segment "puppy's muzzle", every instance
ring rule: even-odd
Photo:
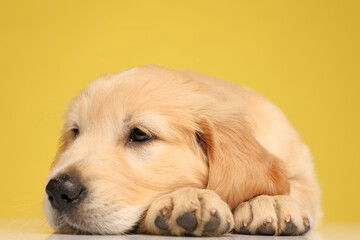
[[[48,183],[46,187],[46,192],[48,196],[48,200],[50,201],[52,207],[58,211],[62,212],[71,208],[80,203],[85,197],[87,192],[85,187],[81,184],[79,180],[68,175],[64,174],[56,178],[51,179]]]

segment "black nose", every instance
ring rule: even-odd
[[[46,192],[48,196],[48,200],[49,200],[53,208],[58,209],[56,210],[62,211],[66,210],[77,204],[84,198],[86,193],[86,189],[78,180],[67,175],[62,175],[58,177],[51,179],[48,183],[46,187]]]

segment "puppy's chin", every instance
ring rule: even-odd
[[[109,206],[104,207],[102,204],[90,203],[77,206],[67,211],[61,212],[52,208],[47,198],[44,202],[44,211],[49,223],[56,230],[54,232],[70,234],[91,234],[106,235],[104,234],[113,235],[123,234],[133,231],[145,210],[143,206],[129,206],[125,207]]]

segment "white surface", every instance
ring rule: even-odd
[[[328,223],[324,224],[316,231],[312,231],[309,235],[305,236],[290,237],[284,236],[268,236],[242,235],[234,234],[217,238],[182,237],[151,236],[147,235],[132,235],[110,236],[82,235],[74,235],[52,234],[50,229],[44,221],[38,222],[40,221],[28,220],[24,221],[20,220],[0,220],[0,239],[3,240],[126,240],[153,240],[157,239],[162,240],[213,240],[217,239],[226,240],[360,240],[360,223],[344,224],[346,223]]]

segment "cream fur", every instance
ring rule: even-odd
[[[105,234],[123,234],[137,227],[139,233],[184,235],[185,231],[179,227],[171,215],[167,221],[170,231],[159,230],[153,223],[157,215],[167,206],[175,217],[189,209],[190,201],[205,211],[195,210],[199,224],[193,234],[215,236],[221,234],[227,222],[237,230],[246,224],[253,235],[256,229],[270,218],[278,235],[285,229],[284,221],[290,219],[299,226],[296,234],[304,230],[303,219],[308,219],[312,227],[316,225],[321,216],[319,187],[315,177],[308,147],[302,143],[299,136],[279,108],[263,97],[246,88],[197,73],[172,70],[153,65],[134,68],[123,73],[104,76],[93,82],[71,102],[67,114],[60,148],[47,180],[64,173],[76,175],[88,189],[89,195],[72,213],[59,213],[53,209],[45,198],[45,213],[51,225],[58,231]],[[155,138],[149,142],[143,143],[129,142],[129,133],[134,126],[147,129]],[[204,224],[212,216],[207,212],[215,208],[222,224],[215,231],[203,233]],[[70,131],[76,125],[81,131],[76,140]]]

